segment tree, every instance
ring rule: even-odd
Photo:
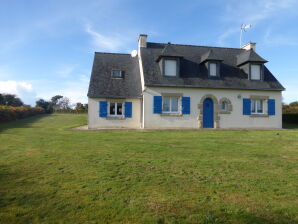
[[[60,109],[69,109],[70,107],[70,102],[69,98],[65,97],[61,98],[60,98],[57,103],[57,107]]]
[[[289,104],[291,106],[298,106],[298,101],[296,101]]]
[[[51,98],[51,102],[55,110],[56,108],[57,110],[58,105],[57,105],[59,100],[64,97],[60,95],[56,95]]]
[[[53,111],[53,107],[51,102],[46,101],[43,99],[38,99],[40,100],[36,101],[36,107],[40,107],[44,109],[46,109],[44,110],[48,113],[52,113]]]
[[[25,105],[24,104],[21,99],[16,96],[17,95],[11,94],[0,94],[0,105],[12,106],[16,107],[21,106]]]

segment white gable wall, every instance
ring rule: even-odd
[[[228,98],[231,102],[232,106],[232,110],[230,114],[224,114],[218,113],[219,119],[219,123],[218,121],[219,128],[282,128],[282,120],[281,91],[268,91],[246,90],[211,89],[188,88],[156,87],[147,87],[143,95],[144,99],[144,115],[143,128],[200,128],[199,118],[200,110],[198,107],[202,98],[206,95],[212,94],[217,100],[219,102],[221,98]],[[168,116],[161,114],[153,114],[153,96],[159,96],[165,93],[181,94],[184,96],[190,97],[191,101],[191,110],[189,115],[173,116]],[[270,99],[275,99],[275,115],[260,117],[256,117],[249,115],[243,115],[243,98],[249,98],[252,96],[261,96],[267,97]],[[265,103],[264,108],[265,114],[267,111],[267,103]]]

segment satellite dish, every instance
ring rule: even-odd
[[[132,50],[131,53],[131,57],[136,57],[138,53],[137,50]]]

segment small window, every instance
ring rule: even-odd
[[[120,70],[112,70],[111,74],[113,78],[123,78],[123,72]]]
[[[217,76],[217,63],[210,63],[209,66],[209,75],[215,77],[213,76]]]
[[[166,59],[164,62],[164,75],[167,76],[177,76],[177,60],[172,60]]]
[[[224,100],[221,104],[221,112],[227,112],[228,110],[228,103],[225,101]]]
[[[109,116],[123,116],[123,103],[121,102],[110,102],[109,105]]]
[[[163,97],[163,112],[166,113],[178,113],[179,111],[179,99],[181,98],[177,97]]]
[[[264,113],[263,108],[263,100],[258,100],[252,99],[251,102],[251,113],[254,114],[262,114]]]
[[[251,80],[261,80],[261,65],[251,65]]]

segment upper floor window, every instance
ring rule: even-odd
[[[252,99],[251,102],[251,113],[254,114],[263,114],[264,112],[263,105],[263,101],[265,100],[256,99]]]
[[[179,111],[179,101],[180,97],[164,97],[162,98],[163,104],[162,109],[163,113],[178,113]]]
[[[177,60],[169,59],[165,59],[164,62],[164,75],[167,76],[173,76],[171,77],[177,76]]]
[[[257,65],[253,64],[251,66],[251,80],[261,80],[261,65]]]
[[[119,70],[112,70],[111,74],[112,78],[123,78],[123,71]]]
[[[209,76],[215,77],[216,75],[217,77],[217,63],[212,62],[210,63],[209,64]]]

